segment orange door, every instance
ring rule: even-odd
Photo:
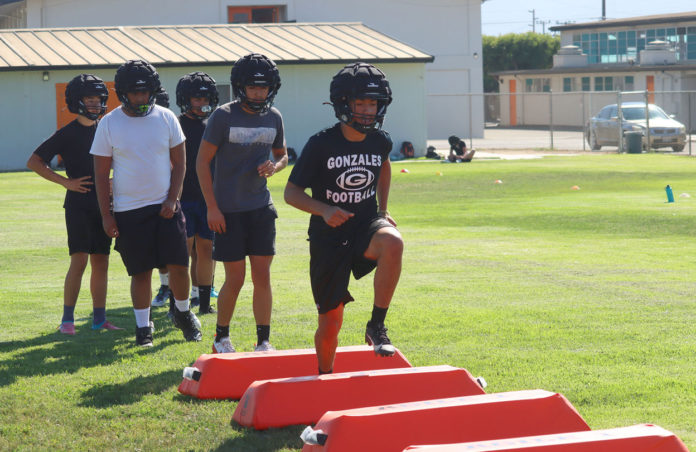
[[[55,83],[56,97],[57,130],[66,125],[75,119],[77,115],[69,112],[68,108],[65,102],[65,89],[68,83]],[[106,82],[106,85],[109,91],[109,97],[107,103],[107,112],[112,110],[120,105],[120,102],[117,97],[114,86],[114,82]]]

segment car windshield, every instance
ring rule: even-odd
[[[623,116],[625,120],[645,120],[645,107],[629,107],[627,108],[622,108]],[[650,119],[669,119],[669,117],[659,108],[655,106],[651,105],[649,108],[650,114]]]

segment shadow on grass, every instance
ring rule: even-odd
[[[303,445],[300,435],[306,426],[293,426],[284,428],[259,431],[252,429],[243,427],[232,421],[230,425],[239,436],[225,440],[216,448],[211,450],[218,452],[229,451],[241,452],[276,451],[287,449],[301,449]]]
[[[24,340],[15,340],[0,342],[0,354],[11,355],[0,361],[0,387],[7,386],[15,382],[18,378],[45,375],[72,374],[84,368],[108,365],[122,359],[121,350],[124,345],[135,347],[134,338],[134,326],[131,308],[108,309],[109,320],[125,329],[120,331],[91,330],[91,320],[84,323],[79,319],[76,325],[77,334],[73,336],[63,335],[56,331]],[[152,314],[156,327],[155,337],[156,345],[153,349],[140,349],[138,353],[152,353],[160,351],[175,341],[157,341],[158,334],[163,337],[174,328],[164,312]],[[167,385],[171,384],[173,380],[167,379]]]
[[[154,375],[137,377],[123,383],[111,384],[98,384],[91,386],[88,390],[83,392],[79,406],[95,408],[105,408],[122,405],[129,405],[140,401],[144,395],[160,394],[169,390],[173,385],[177,385],[181,379],[181,372],[177,370],[164,372]]]

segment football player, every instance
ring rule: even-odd
[[[107,277],[111,238],[104,233],[95,192],[92,188],[94,174],[92,157],[89,152],[95,134],[98,119],[105,113],[109,90],[100,78],[90,74],[82,74],[73,78],[66,86],[65,99],[69,112],[77,114],[77,118],[59,130],[36,149],[27,162],[27,167],[46,179],[63,186],[67,190],[64,205],[70,263],[64,284],[64,301],[62,321],[58,329],[62,334],[75,335],[74,311],[81,285],[81,280],[88,261],[91,267],[90,288],[93,304],[93,320],[92,329],[121,330],[106,320],[105,308],[107,288]],[[48,164],[55,155],[62,155],[67,177],[54,172]]]
[[[285,199],[288,204],[312,214],[309,224],[310,260],[310,279],[315,303],[318,310],[318,327],[314,337],[320,374],[332,373],[339,332],[342,325],[345,304],[354,300],[347,288],[351,272],[357,280],[376,268],[374,279],[374,297],[372,315],[366,326],[365,339],[379,356],[392,356],[395,352],[384,323],[389,306],[400,276],[404,241],[387,209],[391,176],[389,154],[393,146],[389,135],[381,129],[388,105],[392,102],[392,92],[384,73],[372,65],[359,62],[347,65],[334,76],[330,85],[330,99],[339,122],[334,126],[318,133],[308,140],[291,173],[285,189]],[[311,196],[305,192],[311,188]]]
[[[275,222],[277,214],[267,186],[267,179],[288,166],[282,115],[272,104],[281,84],[279,72],[274,62],[264,55],[253,53],[238,59],[233,66],[230,79],[235,100],[219,107],[210,117],[202,139],[197,160],[197,173],[207,208],[208,225],[215,234],[214,238],[213,259],[224,262],[225,280],[219,292],[216,335],[213,345],[213,353],[227,353],[236,351],[229,338],[229,326],[244,279],[248,255],[254,288],[252,301],[257,333],[256,351],[274,350],[269,340],[272,300],[270,269],[275,251]],[[210,164],[215,157],[215,173],[212,179]]]
[[[94,155],[96,187],[103,226],[108,236],[116,238],[115,248],[120,254],[131,280],[131,295],[136,321],[136,345],[151,348],[153,328],[150,321],[151,279],[153,269],[166,266],[169,274],[169,283],[175,299],[175,325],[182,330],[185,340],[201,341],[200,326],[189,305],[188,253],[186,246],[185,222],[178,200],[185,172],[185,138],[177,118],[170,110],[155,104],[155,98],[161,87],[158,73],[152,65],[142,60],[130,60],[118,68],[115,77],[115,89],[121,104],[100,121],[90,152]],[[109,204],[109,172],[113,167],[113,213]]]

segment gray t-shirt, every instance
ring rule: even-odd
[[[220,106],[210,117],[202,139],[217,146],[213,178],[214,194],[220,210],[226,213],[248,211],[264,207],[272,203],[266,179],[258,175],[257,166],[270,158],[271,149],[283,148],[285,144],[283,123],[281,113],[275,108],[262,115],[245,113],[239,102],[235,101]]]

